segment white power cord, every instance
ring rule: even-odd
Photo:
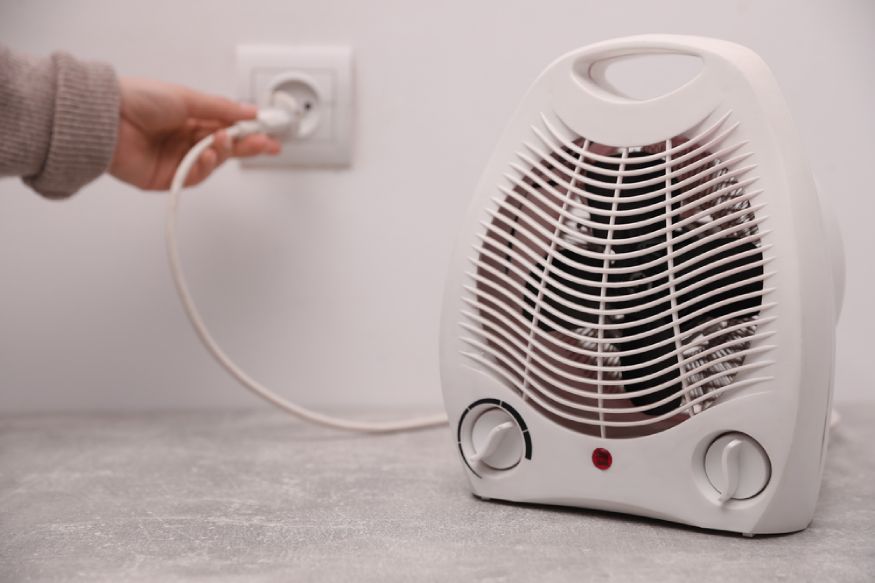
[[[218,363],[245,388],[277,407],[297,417],[323,426],[350,431],[369,433],[381,433],[398,432],[439,426],[447,423],[447,418],[444,414],[398,421],[374,422],[342,419],[315,412],[284,399],[255,380],[230,359],[209,332],[188,288],[179,255],[177,235],[177,212],[181,192],[190,171],[203,152],[213,144],[215,135],[210,135],[194,145],[184,157],[178,167],[171,184],[165,234],[172,276],[186,314],[203,344]],[[273,100],[278,107],[263,109],[259,112],[257,119],[240,122],[226,130],[230,140],[238,139],[254,133],[263,133],[279,136],[295,132],[303,114],[302,108],[292,96],[282,93],[276,93]]]

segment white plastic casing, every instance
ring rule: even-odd
[[[444,399],[455,441],[465,441],[470,412],[499,404],[518,413],[526,439],[527,455],[508,471],[489,471],[463,462],[473,492],[482,498],[594,508],[653,517],[705,528],[747,533],[782,533],[804,529],[812,519],[818,494],[827,441],[834,361],[834,332],[837,315],[836,283],[815,187],[786,106],[773,75],[763,61],[749,49],[721,40],[675,36],[639,36],[600,43],[567,54],[550,65],[532,86],[504,132],[482,176],[460,234],[449,272],[442,319],[441,370]],[[529,144],[541,144],[537,132],[546,120],[600,144],[627,147],[659,142],[714,123],[727,114],[737,125],[734,136],[755,165],[759,226],[769,274],[763,297],[763,318],[756,331],[768,336],[768,350],[747,356],[756,372],[741,371],[716,404],[665,430],[634,438],[611,438],[570,430],[533,407],[529,397],[473,358],[465,313],[470,312],[472,263],[492,216]],[[657,53],[692,55],[702,58],[702,71],[688,83],[665,95],[642,102],[614,94],[599,81],[597,63],[620,56]],[[714,441],[728,432],[749,435],[766,451],[771,468],[767,485],[750,499],[722,501],[705,474],[705,452]],[[610,450],[613,464],[606,471],[595,467],[591,456],[596,447]]]

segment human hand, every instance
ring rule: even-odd
[[[185,185],[190,186],[201,182],[230,156],[245,157],[261,154],[277,154],[281,147],[278,141],[264,134],[253,134],[232,143],[225,132],[220,130],[238,121],[255,118],[257,111],[256,107],[238,103],[225,98],[203,94],[186,87],[145,79],[122,78],[120,82],[121,90],[121,111],[116,148],[109,170],[114,177],[145,190],[168,190],[179,162],[192,146],[206,136],[218,131],[214,144],[205,150],[191,170]]]

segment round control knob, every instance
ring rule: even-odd
[[[524,437],[520,428],[516,421],[508,412],[503,409],[495,407],[486,410],[475,419],[471,428],[471,437],[469,451],[465,453],[469,463],[473,465],[480,463],[496,470],[507,470],[517,465],[522,457],[525,449]]]
[[[735,432],[722,435],[711,444],[706,452],[704,462],[706,475],[711,484],[718,491],[720,503],[731,499],[740,500],[751,498],[762,491],[770,479],[771,467],[768,455],[758,442],[746,434]]]

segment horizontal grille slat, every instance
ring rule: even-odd
[[[746,146],[748,142],[744,141],[733,142],[728,146],[720,146],[725,149],[718,150],[717,146],[721,144],[739,127],[737,123],[712,138],[707,142],[676,157],[674,161],[674,165],[681,165],[705,155],[712,158],[724,157],[742,147]],[[598,169],[599,173],[609,176],[622,176],[627,177],[645,174],[655,169],[667,168],[667,164],[658,164],[654,166],[635,170],[627,170],[623,171],[607,169]],[[542,143],[553,151],[556,156],[569,162],[574,163],[573,159],[563,150],[556,150],[557,144],[544,137],[535,126],[532,131],[540,138]],[[543,162],[553,163],[556,159],[528,141],[524,141],[523,145],[527,148]],[[604,182],[604,187],[612,187],[613,183]],[[598,168],[590,166],[590,170]]]
[[[555,317],[579,327],[619,331],[627,328],[631,325],[625,323],[615,324],[598,324],[561,312],[559,308],[549,305],[543,306]],[[688,320],[702,315],[702,310],[724,307],[742,300],[755,299],[773,290],[775,288],[766,288],[762,290],[739,295],[733,298],[719,301],[679,318],[679,323],[684,323]],[[692,298],[677,308],[684,309],[694,302],[700,302],[722,293],[736,289],[736,287],[754,283],[761,283],[771,273],[736,282],[731,286],[709,292],[698,297]],[[648,324],[666,316],[666,311],[656,313],[635,321],[635,325]],[[573,308],[576,313],[589,313],[597,315],[604,311],[595,311],[582,304]],[[529,290],[522,290],[523,300],[538,301]],[[669,295],[654,303],[658,305],[670,301],[673,296]],[[496,299],[487,292],[484,292],[482,297]],[[688,292],[684,290],[680,292],[674,290],[673,294],[682,294]],[[544,295],[550,299],[554,297],[545,291]],[[521,303],[519,307],[525,310],[525,304]],[[659,327],[652,331],[662,331]],[[619,315],[625,316],[629,311]]]
[[[585,403],[589,401],[617,401],[652,395],[665,390],[665,386],[655,386],[651,389],[643,390],[633,395],[619,395],[614,393],[582,391],[570,386],[566,383],[552,379],[548,379],[545,375],[529,373],[532,378],[531,387],[544,394],[549,394],[552,400],[559,404],[587,413],[598,413],[605,408]],[[678,393],[672,393],[646,405],[638,406],[624,406],[620,409],[611,408],[611,413],[616,416],[644,413],[660,407],[678,398]],[[696,381],[687,386],[686,394],[695,393],[698,388],[707,383],[712,383],[716,380],[729,374],[722,371]],[[755,370],[771,364],[768,360],[757,363],[739,366],[736,370]],[[506,356],[498,356],[502,363],[521,376],[521,364],[507,362]],[[562,388],[558,391],[544,391],[541,381],[536,379],[545,379]],[[483,345],[474,340],[462,337],[464,341],[479,349]],[[596,379],[589,379],[595,385]]]
[[[764,205],[756,205],[735,211],[725,215],[718,220],[698,226],[678,238],[679,243],[694,238],[699,234],[719,226],[732,225],[736,219],[741,219],[762,209]],[[552,242],[555,238],[534,220],[539,217],[542,221],[555,220],[541,210],[536,210],[527,204],[521,203],[538,216],[536,217],[524,213],[518,217],[537,230],[534,234],[531,230],[527,234],[531,236],[540,236]],[[567,236],[573,237],[575,241],[596,245],[603,245],[605,240],[588,236],[563,226],[559,230]],[[647,255],[653,251],[665,249],[667,244],[662,243],[624,254],[620,258],[612,255],[611,260],[632,258]],[[623,240],[624,246],[654,239],[654,232],[636,237],[631,237]],[[606,257],[601,253],[580,249],[579,255],[597,259]],[[736,230],[740,230],[757,225],[758,221],[751,221],[742,226],[737,226]],[[720,231],[709,236],[713,239],[721,235],[733,234],[734,231],[725,232]],[[683,219],[684,225],[701,221],[705,213],[701,213],[697,221]],[[489,214],[499,221],[505,221],[497,212],[490,210]],[[499,206],[500,210],[510,211],[509,207],[502,202]],[[656,235],[665,234],[666,230],[657,230]],[[723,202],[721,207],[715,210],[721,210],[727,206]],[[503,186],[498,189],[505,191]],[[515,197],[508,197],[517,200]]]
[[[612,338],[600,339],[594,339],[585,335],[578,334],[569,330],[564,330],[563,333],[576,342],[602,344],[600,343],[613,344]],[[740,319],[748,317],[753,310],[749,309],[742,309],[731,313],[726,320]],[[645,347],[631,350],[619,350],[615,353],[622,356],[631,356],[640,354],[646,351]],[[505,310],[508,308],[508,304],[495,296],[491,298],[483,298],[486,300]],[[485,310],[490,308],[482,301],[477,301],[465,299],[463,300],[479,310]],[[684,335],[685,338],[691,335],[702,331],[707,328],[707,324],[699,324],[698,326],[690,328]],[[775,302],[766,303],[761,306],[760,313],[765,312],[776,305]],[[661,346],[670,342],[667,339],[660,342],[655,343],[651,346]],[[578,347],[577,350],[582,354],[588,354],[587,349]],[[534,335],[538,335],[537,328]],[[466,289],[471,292],[471,287]],[[592,353],[593,357],[598,353]]]
[[[610,316],[620,316],[635,312],[640,309],[648,309],[664,302],[662,297],[627,308],[621,309],[606,306],[595,311],[584,302],[600,302],[601,298],[570,287],[558,281],[553,281],[551,285],[571,299],[564,298],[549,290],[543,291],[546,295],[559,304],[578,311],[597,314],[604,313]],[[669,289],[690,280],[696,280],[698,276],[739,259],[744,259],[754,256],[761,257],[761,253],[757,250],[726,257],[687,273],[675,280],[674,284],[667,282],[654,286],[648,290],[622,296],[611,296],[611,304],[644,298]],[[507,256],[515,260],[515,264],[503,259],[494,251],[483,246],[479,248],[480,254],[494,259],[498,265],[503,265],[509,270],[513,269],[528,283],[536,284],[536,280],[532,279],[533,273],[542,278],[545,274],[540,264],[535,264],[513,252],[506,251]],[[686,294],[726,277],[739,274],[750,269],[762,268],[773,259],[763,258],[747,264],[723,271],[697,281],[679,291],[675,290],[670,293],[674,296]],[[503,277],[493,266],[471,259],[478,269],[489,270],[497,277]],[[517,264],[530,269],[526,275],[516,268]],[[766,272],[757,281],[764,281],[775,272]],[[583,285],[593,285],[592,281],[581,280],[577,282]],[[573,303],[574,298],[581,302]],[[750,277],[748,283],[755,281]]]
[[[560,142],[560,148],[554,148],[555,144],[546,144],[558,154],[562,153],[569,158],[569,162],[573,164],[575,160],[571,159],[569,153],[585,157],[598,162],[615,163],[616,159],[587,150],[572,141],[566,140],[549,120],[546,115],[542,113],[540,119],[545,128]],[[705,151],[702,141],[717,131],[731,116],[731,112],[726,112],[722,117],[705,130],[672,148],[668,152],[673,156],[687,148],[684,144],[689,143],[698,144],[699,151]],[[639,161],[648,163],[652,161],[662,162],[667,152],[660,152],[641,157]],[[726,130],[731,133],[740,125],[737,121]],[[538,127],[534,126],[532,131],[541,135]],[[592,166],[583,166],[586,171],[592,170]],[[663,169],[668,164],[662,164]],[[655,167],[660,168],[659,163]]]
[[[604,229],[603,225],[565,210],[561,210],[555,203],[527,184],[517,184],[524,192],[501,185],[498,189],[506,195],[505,204],[509,201],[518,203],[546,221],[552,221],[561,218],[592,229]],[[732,198],[703,209],[691,215],[684,217],[684,213],[691,208],[699,208],[706,204],[724,197],[730,192],[750,185],[756,179],[750,179],[737,183],[728,184],[713,192],[676,209],[669,210],[666,214],[673,218],[677,216],[682,217],[674,227],[683,228],[689,224],[701,221],[704,216],[739,204],[743,206],[742,210],[755,210],[744,206],[762,191],[756,191]],[[563,226],[560,230],[589,243],[604,244],[604,240]],[[639,229],[659,222],[651,219],[630,223],[624,224],[619,228],[613,227],[610,231]],[[666,208],[665,203],[661,202],[648,207],[634,209],[642,213],[663,212]],[[619,213],[602,212],[591,212],[590,217],[595,216],[603,218],[630,216]],[[623,243],[628,244],[642,241],[652,236],[652,231],[637,238],[624,238]],[[533,204],[533,200],[542,203],[543,208]],[[524,194],[534,196],[531,201]],[[553,211],[556,216],[551,216],[548,211]],[[680,199],[673,199],[674,203]]]
[[[639,427],[658,423],[682,413],[695,406],[700,405],[706,400],[729,390],[757,384],[773,379],[769,376],[752,378],[741,381],[716,389],[707,395],[703,395],[668,413],[635,421],[606,421],[568,414],[549,405],[545,405],[542,396],[536,393],[527,393],[524,395],[552,413],[573,422],[596,426],[602,425],[610,427]],[[479,363],[506,380],[511,380],[504,369],[496,365],[488,359],[476,353],[463,352],[462,354],[470,359]],[[603,409],[606,414],[616,415],[619,411],[611,409]],[[774,363],[766,361],[762,366]]]
[[[736,339],[714,347],[700,353],[682,358],[678,362],[680,366],[686,367],[707,358],[707,362],[698,365],[697,367],[686,369],[681,378],[691,378],[712,367],[737,357],[769,351],[774,346],[766,345],[735,351],[728,355],[722,354],[742,343],[767,338],[772,333],[765,333],[760,335]],[[561,369],[540,356],[537,351],[532,351],[531,358],[550,373],[543,376],[554,375],[558,388],[583,396],[599,396],[598,392],[577,391],[566,382],[584,379],[593,380],[589,377],[581,377],[581,373]],[[467,330],[483,337],[488,343],[493,342],[502,348],[505,354],[520,355],[520,348],[512,346],[515,339],[509,339],[485,330],[492,327],[487,324],[479,328],[466,324],[460,324]],[[616,379],[616,374],[632,369],[630,367],[614,366],[585,366],[576,362],[572,369],[578,369],[586,374],[602,371],[610,375],[601,381],[605,387],[623,387],[624,381]],[[625,392],[621,394],[604,394],[603,399],[623,399],[651,394],[667,387],[671,383],[664,383],[634,392]],[[649,375],[636,378],[639,382],[654,379],[664,374],[667,369],[658,369]],[[464,336],[462,340],[482,348],[487,346],[481,342],[475,342]],[[609,359],[614,362],[620,357],[608,352]],[[533,370],[538,368],[530,365]]]
[[[634,366],[598,366],[585,364],[583,360],[574,360],[559,354],[556,350],[564,351],[580,359],[594,359],[605,353],[585,349],[576,344],[571,344],[564,342],[560,338],[551,336],[543,332],[535,335],[532,344],[539,352],[557,363],[595,372],[601,368],[610,372],[623,372],[644,365],[655,364],[656,361],[645,361]],[[512,342],[524,337],[522,329],[488,306],[480,305],[479,310],[488,312],[491,317],[500,322],[503,327],[499,329],[493,321],[465,310],[461,311],[462,316],[480,324],[484,327],[489,327],[500,332],[503,337]],[[700,342],[706,342],[728,333],[739,331],[751,325],[749,321],[742,322],[726,328],[716,333],[706,334],[699,334],[702,330],[695,330],[686,337],[701,336]],[[615,351],[609,353],[612,358],[637,354],[643,351]],[[764,339],[775,333],[771,331],[749,336],[750,341]],[[763,324],[773,321],[775,316],[759,318],[758,323]],[[676,349],[670,354],[675,355],[682,354],[686,350]],[[470,328],[467,324],[460,323],[461,327]],[[541,340],[548,341],[552,348]],[[508,334],[509,331],[517,335]]]
[[[538,175],[514,162],[508,165],[521,174],[532,179],[538,179],[542,187],[548,187],[554,194],[556,185],[571,192],[585,200],[606,203],[610,202],[610,197],[598,195],[593,192],[572,185],[542,163],[520,152],[516,155],[529,164],[532,170],[538,170],[540,174],[551,180],[545,181]],[[697,162],[696,166],[708,167],[709,173],[718,172],[730,167],[735,167],[734,175],[740,175],[754,170],[755,166],[737,167],[737,164],[753,155],[748,152],[737,155],[733,158],[723,158],[719,163],[713,164],[704,159],[701,164]],[[686,188],[690,183],[694,183],[698,177],[691,167],[685,167],[668,175],[673,179],[689,174],[687,178],[679,178],[677,188]],[[627,184],[615,190],[636,190],[664,182],[665,178],[661,177]],[[624,202],[637,202],[650,199],[665,193],[666,189],[658,188],[641,195],[633,195],[624,198]],[[612,184],[603,182],[578,180],[591,188],[611,189]],[[556,161],[549,158],[540,159],[551,163],[550,167],[557,171],[561,172],[560,168],[554,165]],[[723,174],[712,180],[719,182]],[[651,168],[647,168],[649,175],[654,173]],[[741,146],[733,146],[731,150],[737,150]],[[571,204],[577,206],[581,206],[573,202]],[[717,157],[713,155],[712,161]]]

